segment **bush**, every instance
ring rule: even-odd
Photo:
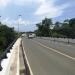
[[[15,33],[14,28],[11,28],[7,26],[0,23],[0,52],[4,52],[2,51],[7,48],[7,47],[16,37],[16,31]]]
[[[58,37],[62,38],[66,38],[66,36],[55,32],[52,34],[52,37],[55,37],[60,38]]]

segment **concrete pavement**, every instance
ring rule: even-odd
[[[64,56],[53,51],[49,49],[42,46],[35,42],[33,41],[38,41],[46,46],[51,47],[57,50],[66,54],[66,52],[68,56],[68,54],[75,58],[75,52],[74,54],[75,47],[71,46],[64,45],[60,44],[56,45],[58,44],[51,43],[47,41],[36,39],[31,40],[31,39],[22,38],[24,50],[25,50],[27,57],[28,60],[32,71],[33,75],[75,75],[75,60],[73,60]],[[70,51],[71,48],[73,52]],[[62,47],[59,47],[60,46]]]
[[[39,42],[51,48],[55,49],[60,52],[64,53],[70,56],[75,57],[75,46],[73,45],[68,44],[60,42],[56,42],[49,40],[39,39],[35,38],[34,40]]]

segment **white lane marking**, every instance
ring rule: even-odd
[[[41,45],[41,46],[46,48],[52,51],[64,56],[73,60],[75,60],[75,58],[68,55],[64,53],[60,52],[57,50],[44,45],[44,44],[41,43],[37,41],[31,40],[40,45]]]
[[[23,45],[23,49],[23,50],[27,63],[28,66],[30,71],[30,75],[33,75],[33,73],[28,60],[27,57],[24,47]],[[22,41],[22,46],[23,44],[23,43]]]

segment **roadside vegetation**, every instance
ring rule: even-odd
[[[75,36],[75,18],[69,19],[64,20],[63,23],[59,22],[57,22],[54,24],[53,25],[52,19],[46,18],[43,20],[41,20],[43,21],[37,24],[36,25],[38,29],[35,31],[36,35],[42,37],[40,36],[47,37],[55,37],[60,38],[58,37],[65,38],[73,38],[74,40]],[[54,26],[52,29],[51,27],[54,25]]]
[[[15,33],[14,28],[11,28],[5,25],[0,22],[0,54],[11,44],[9,43],[13,43],[12,42],[16,37],[16,31]]]

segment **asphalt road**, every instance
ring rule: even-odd
[[[22,44],[28,60],[30,67],[31,70],[33,75],[75,75],[75,48],[74,46],[61,43],[51,41],[47,40],[40,39],[34,38],[36,39],[27,39],[23,37],[22,39],[22,43],[24,44]]]

